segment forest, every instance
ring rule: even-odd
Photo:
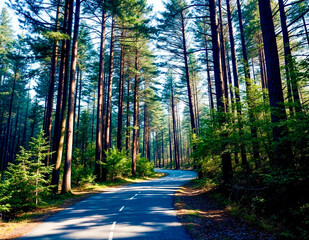
[[[216,189],[227,199],[238,203],[243,210],[280,224],[282,231],[280,238],[293,239],[309,239],[309,20],[309,1],[302,0],[164,0],[162,9],[143,0],[9,0],[0,12],[0,212],[4,218],[38,207],[52,196],[71,193],[73,189],[82,185],[114,181],[119,178],[152,176],[155,168],[195,170],[202,185]],[[18,18],[19,28],[13,24],[13,18]]]

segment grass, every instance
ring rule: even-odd
[[[87,184],[83,186],[74,188],[71,193],[61,194],[56,195],[52,194],[44,200],[45,204],[39,206],[31,211],[17,214],[16,217],[5,222],[0,222],[0,239],[14,239],[19,237],[31,230],[31,229],[45,220],[49,217],[64,209],[97,193],[107,191],[111,188],[116,187],[120,187],[126,185],[156,178],[162,177],[165,175],[162,173],[157,173],[150,177],[121,178],[118,178],[113,181],[109,181],[102,183],[91,184]]]

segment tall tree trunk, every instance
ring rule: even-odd
[[[70,39],[66,39],[62,41],[62,53],[60,69],[57,101],[55,121],[54,135],[53,144],[53,149],[55,152],[52,157],[52,162],[54,166],[51,184],[55,186],[54,191],[56,193],[58,192],[59,178],[60,168],[62,159],[62,155],[64,146],[64,142],[66,123],[66,113],[67,93],[69,77],[69,62],[71,41]],[[63,28],[64,33],[71,37],[72,30],[73,10],[73,0],[65,0],[65,10]]]
[[[97,120],[96,141],[96,150],[95,173],[97,182],[102,180],[101,171],[100,171],[103,154],[103,142],[102,144],[103,136],[103,120],[102,113],[103,115],[104,95],[104,67],[105,61],[104,57],[105,43],[105,32],[106,26],[105,28],[106,20],[106,13],[104,9],[102,10],[102,14],[101,33],[100,54],[99,72],[98,87],[97,113]]]
[[[188,95],[189,105],[190,116],[191,124],[191,128],[194,134],[195,133],[196,133],[195,117],[194,114],[193,107],[192,92],[190,82],[189,68],[188,63],[187,50],[186,41],[185,28],[183,12],[181,10],[181,15],[182,33],[183,51],[184,60],[185,66],[185,74],[186,78]]]
[[[135,74],[134,91],[134,95],[133,110],[134,108],[133,115],[133,137],[132,156],[132,175],[134,176],[136,175],[136,171],[138,146],[138,106],[139,78],[139,66],[138,55],[138,51],[136,48],[135,53],[135,69],[136,73]]]
[[[166,166],[165,165],[164,150],[164,138],[163,131],[161,131],[161,146],[162,160],[162,167]]]
[[[148,137],[149,133],[148,116],[148,112],[147,103],[145,100],[144,107],[144,128],[143,145],[143,150],[142,155],[147,158],[149,159],[148,156],[147,151],[148,153]]]
[[[220,47],[221,53],[221,58],[222,64],[221,62],[223,72],[224,90],[224,95],[226,103],[227,109],[229,109],[229,108],[228,85],[227,70],[226,55],[225,44],[223,28],[222,17],[222,11],[221,0],[218,0],[219,17],[220,33],[220,37],[221,49]]]
[[[175,167],[177,171],[179,168],[179,151],[177,137],[177,132],[176,119],[175,108],[174,97],[174,93],[173,84],[171,87],[171,95],[172,111],[172,115],[173,129],[174,143],[175,161]]]
[[[45,120],[44,131],[46,137],[49,142],[49,143],[51,147],[51,142],[52,122],[53,108],[54,94],[54,90],[56,78],[56,72],[58,57],[58,46],[59,42],[57,39],[54,43],[53,47],[53,51],[51,59],[51,68],[49,86],[47,102],[47,107]],[[59,1],[57,2],[56,23],[55,32],[59,32],[59,18],[60,10],[61,6]],[[46,167],[50,165],[50,155],[47,155],[44,162],[45,162]],[[48,153],[50,150],[49,148]]]
[[[108,84],[107,101],[106,114],[105,137],[104,147],[103,158],[102,157],[104,164],[106,161],[106,156],[105,151],[106,151],[110,148],[110,144],[111,124],[111,107],[112,90],[113,74],[114,54],[115,33],[115,18],[113,15],[112,18],[111,39],[110,48],[110,54],[109,71]],[[102,180],[105,181],[107,180],[107,170],[105,166],[103,166],[102,171]]]
[[[237,0],[238,16],[239,25],[240,29],[241,37],[241,42],[243,58],[244,65],[245,79],[248,105],[249,119],[249,120],[251,124],[250,128],[251,130],[252,142],[253,156],[257,167],[261,166],[260,165],[259,146],[257,136],[257,130],[255,126],[254,125],[255,119],[253,111],[254,111],[254,104],[251,91],[252,91],[251,82],[250,72],[248,59],[244,31],[242,15],[241,9],[240,0]],[[244,169],[248,171],[249,167],[248,162],[242,162]]]
[[[284,50],[285,62],[285,66],[287,82],[288,89],[292,94],[294,101],[295,107],[295,111],[299,114],[302,110],[299,94],[298,89],[296,76],[295,72],[295,68],[293,62],[291,51],[289,38],[287,26],[286,17],[283,0],[278,0],[279,4],[279,8],[280,14],[281,24],[283,39]],[[291,96],[289,96],[289,99],[291,99]]]
[[[71,170],[73,150],[74,125],[74,114],[75,110],[74,106],[75,100],[75,77],[77,60],[78,40],[78,36],[80,16],[80,0],[76,0],[75,17],[73,43],[71,60],[70,79],[70,83],[68,101],[68,117],[67,124],[66,155],[64,165],[64,169],[62,189],[62,193],[71,192]]]
[[[169,148],[170,152],[169,150],[170,154],[170,169],[172,169],[173,158],[172,147],[171,131],[170,122],[170,116],[169,114],[168,121],[169,137]]]
[[[209,5],[211,26],[212,40],[213,52],[214,70],[216,91],[217,103],[217,108],[220,115],[220,122],[223,126],[226,122],[225,112],[227,112],[226,105],[224,99],[224,85],[222,71],[220,48],[219,28],[218,23],[216,8],[216,0],[209,0]],[[222,168],[224,184],[227,185],[231,185],[233,178],[233,172],[231,159],[230,152],[226,151],[227,147],[228,147],[226,143],[223,143],[222,148],[222,152],[223,152],[221,156],[222,160]],[[221,137],[225,138],[227,137],[227,133],[223,133]]]
[[[205,48],[207,69],[207,75],[208,87],[209,99],[210,109],[213,110],[214,108],[213,94],[212,89],[212,84],[210,72],[209,55],[208,51],[207,40],[207,36],[205,36]]]
[[[79,83],[80,85],[79,76],[79,70],[80,72],[79,67],[77,63],[76,72],[76,84],[75,91],[74,108],[74,118],[73,116],[74,122],[74,129],[73,131],[75,135],[73,145],[75,145],[75,148],[77,148],[77,138],[78,138],[77,123],[76,119],[77,113],[76,115],[76,110],[78,110],[77,101],[78,101],[79,91]]]
[[[287,118],[284,103],[284,98],[282,89],[282,85],[280,71],[280,66],[276,38],[272,16],[272,12],[270,2],[270,0],[259,0],[259,5],[260,19],[264,43],[264,49],[266,60],[266,66],[268,79],[269,89],[269,96],[271,111],[271,120],[274,125],[273,130],[273,140],[275,144],[275,158],[273,161],[274,165],[278,167],[283,167],[291,164],[292,154],[290,143],[286,140],[282,139],[287,135],[287,129],[285,125],[282,125],[282,122],[285,122]]]
[[[126,109],[127,113],[126,126],[126,151],[128,155],[130,155],[131,149],[131,141],[130,143],[131,138],[130,121],[131,123],[130,108],[130,93],[131,87],[130,82],[130,78],[128,78],[127,85],[127,104]]]
[[[262,52],[263,50],[261,46],[258,47],[259,59],[260,70],[261,80],[262,90],[266,89],[266,81],[265,76],[266,78],[265,74],[266,74],[264,67],[263,56],[263,52]],[[265,94],[263,94],[263,98],[265,101]],[[260,43],[263,41],[259,42],[259,44],[262,44]]]
[[[28,90],[28,96],[27,100],[26,111],[23,130],[22,144],[20,144],[24,147],[26,147],[27,136],[27,132],[28,126],[27,128],[28,118],[29,107],[30,95]]]
[[[83,80],[82,73],[83,73],[81,69],[79,69],[79,92],[78,90],[79,94],[78,99],[77,116],[76,131],[76,149],[79,145],[79,131],[80,121],[81,109],[81,105],[82,89],[82,78]]]
[[[118,109],[118,119],[117,138],[117,147],[120,151],[122,148],[122,138],[123,120],[123,98],[124,80],[124,47],[121,43],[120,63],[120,67],[119,86],[119,90]],[[121,38],[125,37],[124,36],[124,31],[122,31],[121,34]]]
[[[306,21],[304,16],[303,14],[302,18],[305,31],[307,42],[309,47],[309,33],[307,27]]]
[[[15,91],[17,78],[17,73],[15,70],[13,81],[12,92],[10,98],[10,102],[8,115],[6,131],[3,147],[2,158],[1,171],[2,169],[2,177],[4,177],[4,171],[6,170],[7,166],[7,162],[9,151],[9,139],[11,131],[11,121],[13,105],[15,95]]]
[[[231,58],[232,62],[233,76],[235,91],[236,106],[238,123],[239,133],[239,137],[242,138],[243,134],[242,113],[241,103],[240,98],[239,79],[238,74],[238,70],[236,54],[235,42],[234,37],[232,21],[232,17],[230,5],[230,0],[226,0],[227,7],[228,23],[230,41],[231,51]],[[247,162],[247,157],[245,147],[243,143],[241,143],[240,146],[242,163],[245,165],[248,161]]]

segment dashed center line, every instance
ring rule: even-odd
[[[129,199],[131,200],[139,194],[136,194]]]
[[[126,206],[122,206],[119,210],[120,213],[124,208]]]
[[[116,225],[116,221],[114,222],[113,223],[113,224],[111,228],[111,231],[114,231]]]
[[[111,231],[109,235],[108,240],[112,240],[113,239],[113,235],[115,233],[113,232],[115,228],[116,224],[116,220],[115,222],[113,222],[111,229]]]
[[[110,232],[108,239],[108,240],[112,240],[113,238],[113,232]]]

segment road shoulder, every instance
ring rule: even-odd
[[[191,181],[182,186],[175,195],[174,203],[177,211],[177,216],[193,239],[272,239],[265,233],[254,228],[243,221],[234,219],[228,212],[226,209],[210,196],[209,190],[197,188],[194,183]]]

